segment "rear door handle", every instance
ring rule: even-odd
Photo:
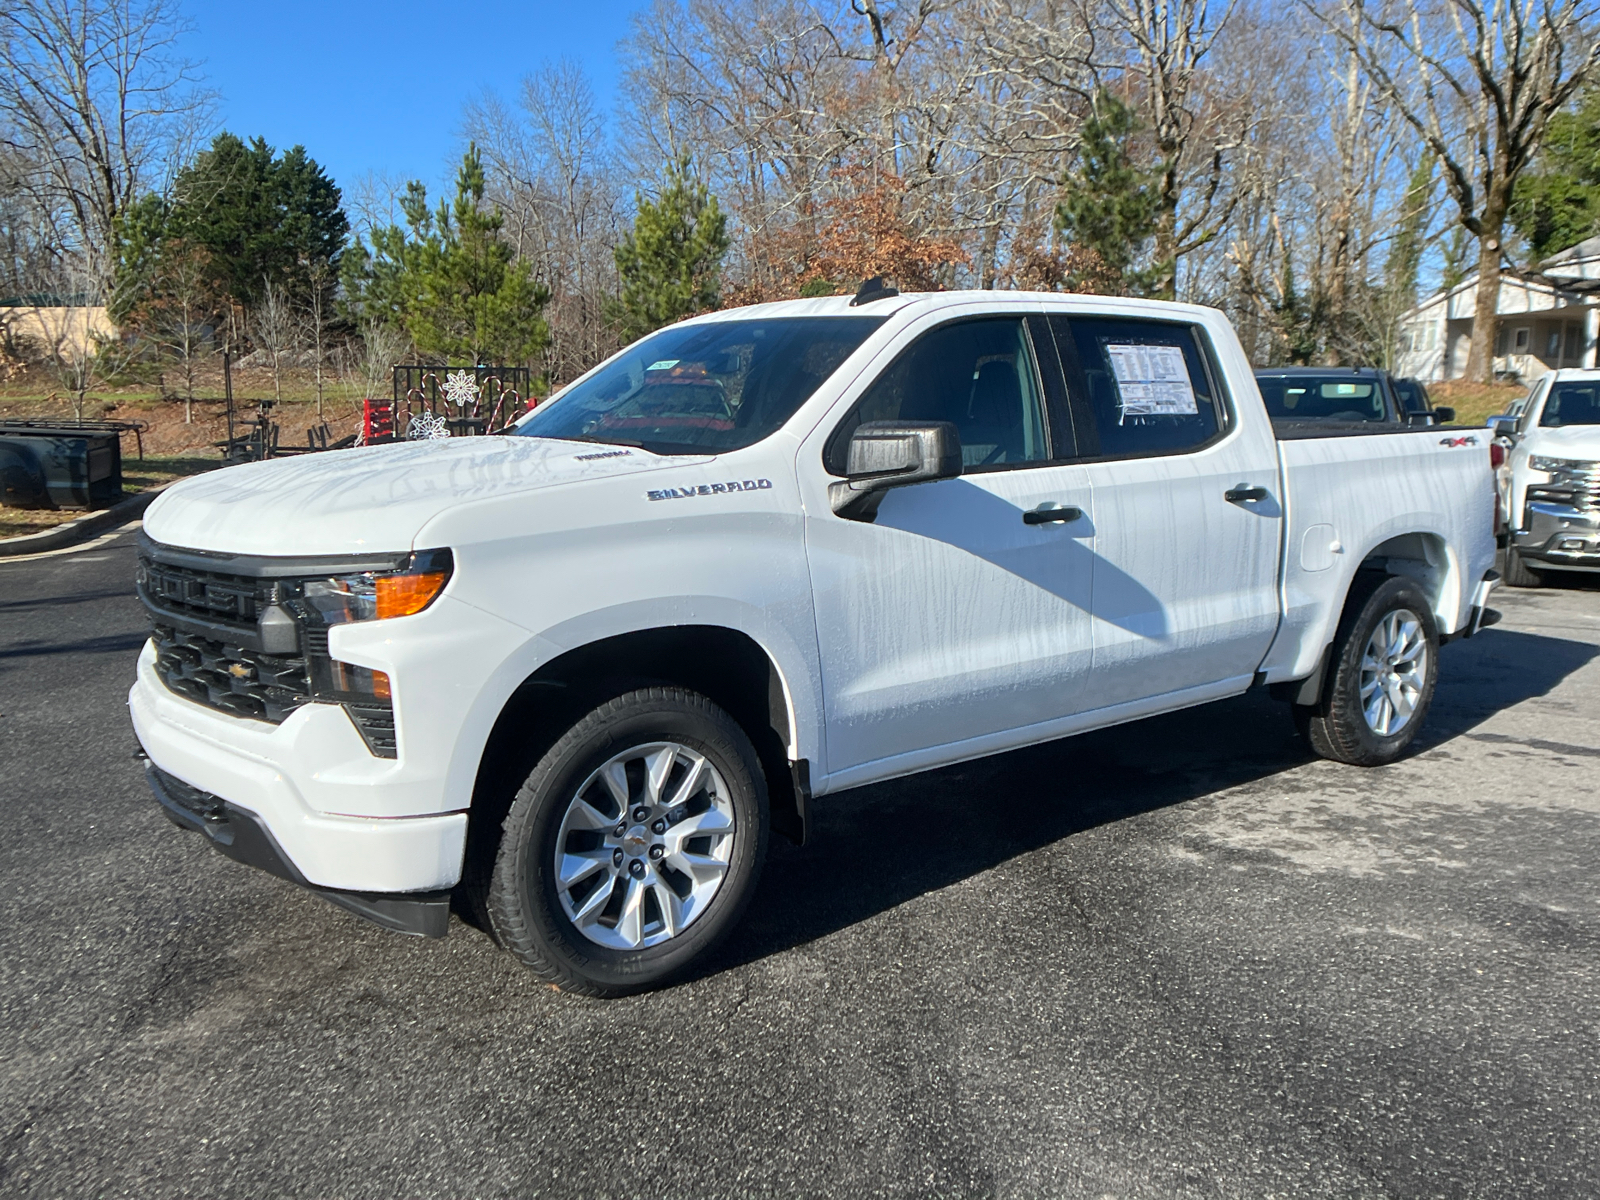
[[[1072,522],[1081,518],[1083,514],[1080,508],[1072,506],[1057,506],[1053,504],[1046,504],[1023,513],[1024,524],[1035,525],[1056,522]]]
[[[1254,503],[1268,499],[1268,492],[1265,487],[1257,486],[1240,486],[1226,491],[1224,495],[1225,500],[1232,503]]]

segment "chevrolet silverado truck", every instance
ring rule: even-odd
[[[870,285],[857,294],[714,312],[655,332],[579,378],[503,435],[406,442],[238,466],[179,482],[150,506],[141,537],[137,588],[154,626],[128,700],[153,792],[169,817],[225,854],[291,881],[392,929],[441,937],[453,906],[543,979],[588,995],[616,995],[660,985],[699,958],[737,921],[754,888],[770,831],[803,842],[813,801],[834,792],[1268,687],[1289,704],[1315,751],[1348,764],[1385,764],[1405,752],[1427,716],[1445,642],[1478,629],[1495,579],[1488,435],[1388,425],[1361,436],[1321,436],[1312,422],[1276,434],[1239,341],[1222,313],[1198,306],[1096,297],[979,291],[905,295]]]
[[[1504,580],[1511,586],[1525,588],[1542,586],[1544,569],[1600,572],[1600,370],[1562,369],[1541,377],[1517,412],[1492,419],[1491,429],[1509,448],[1502,471],[1507,540]]]

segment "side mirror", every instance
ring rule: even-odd
[[[873,422],[860,425],[853,433],[848,450],[846,479],[830,484],[829,495],[832,511],[844,518],[872,522],[884,493],[891,488],[959,476],[963,468],[960,438],[956,426],[949,422]]]
[[[1449,406],[1436,406],[1431,410],[1436,422],[1441,425],[1454,423],[1457,417],[1456,408]]]
[[[1489,418],[1488,425],[1491,432],[1495,437],[1502,437],[1514,441],[1517,436],[1516,430],[1517,418],[1505,415],[1500,415]]]

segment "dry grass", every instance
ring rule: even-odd
[[[1512,402],[1528,392],[1527,385],[1503,383],[1489,384],[1473,383],[1461,380],[1427,384],[1429,397],[1434,403],[1455,407],[1457,414],[1456,424],[1475,426],[1484,425],[1490,417],[1504,412]]]

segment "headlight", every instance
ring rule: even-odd
[[[443,591],[453,571],[453,557],[449,549],[414,552],[404,567],[389,572],[364,572],[304,581],[302,594],[307,607],[327,625],[411,615],[423,611]]]
[[[1531,469],[1547,473],[1554,473],[1560,471],[1572,469],[1582,469],[1590,465],[1584,462],[1551,457],[1533,455],[1529,458],[1528,463]]]

